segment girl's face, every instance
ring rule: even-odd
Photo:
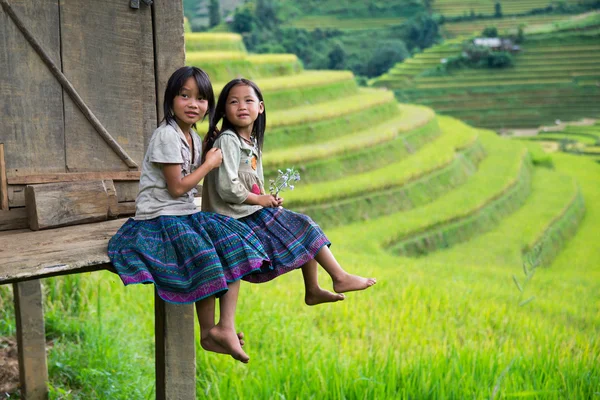
[[[208,107],[208,102],[200,93],[196,81],[194,77],[191,77],[186,80],[179,93],[174,99],[173,104],[173,110],[177,123],[184,133],[189,131],[192,125],[203,119],[206,114]]]
[[[264,113],[264,106],[263,102],[259,100],[253,88],[250,86],[243,84],[238,84],[231,89],[227,97],[225,114],[230,123],[239,130],[247,129],[251,131],[254,123],[258,117],[258,115]]]

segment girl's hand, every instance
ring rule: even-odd
[[[204,164],[206,164],[211,170],[216,168],[220,166],[222,162],[222,153],[220,149],[216,148],[211,148],[206,154]]]
[[[278,202],[278,206],[282,206],[282,205],[284,201],[284,199],[279,197],[276,197],[276,199]]]
[[[258,204],[264,207],[277,207],[280,205],[279,200],[274,195],[268,194],[270,195],[262,195],[258,196]]]

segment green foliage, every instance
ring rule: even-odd
[[[502,10],[502,6],[500,2],[498,1],[497,1],[494,6],[494,17],[497,18],[502,18],[503,15]]]
[[[496,27],[490,26],[492,27],[487,27],[483,30],[482,35],[483,37],[490,38],[494,38],[498,37],[498,30]]]
[[[209,5],[209,25],[210,27],[214,27],[220,24],[221,20],[221,16],[220,9],[219,0],[210,0]]]
[[[277,4],[270,0],[257,0],[256,4],[249,2],[236,10],[232,27],[237,32],[243,34],[246,47],[249,51],[261,53],[286,52],[297,54],[307,69],[334,69],[339,70],[348,69],[358,76],[375,77],[395,63],[401,61],[410,55],[408,49],[415,50],[427,47],[439,39],[439,33],[436,21],[427,14],[414,14],[401,25],[375,25],[374,29],[361,31],[341,30],[327,26],[310,30],[302,29],[287,23],[280,17],[287,4]],[[361,22],[358,18],[354,23],[360,26]],[[380,5],[373,5],[376,9]]]

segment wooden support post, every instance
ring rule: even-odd
[[[27,400],[39,400],[48,398],[48,375],[46,359],[45,336],[44,318],[43,314],[41,285],[40,280],[32,280],[13,283],[17,334],[17,340],[19,360],[20,384],[23,398]]]
[[[155,358],[156,380],[156,400],[196,400],[196,370],[194,324],[194,304],[182,305],[163,302],[155,291]]]
[[[8,188],[5,158],[4,145],[3,143],[0,143],[0,210],[9,210],[8,192]]]

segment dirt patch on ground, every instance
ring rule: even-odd
[[[10,395],[18,393],[19,383],[18,353],[16,340],[12,338],[0,337],[0,399],[8,399],[12,397]]]

